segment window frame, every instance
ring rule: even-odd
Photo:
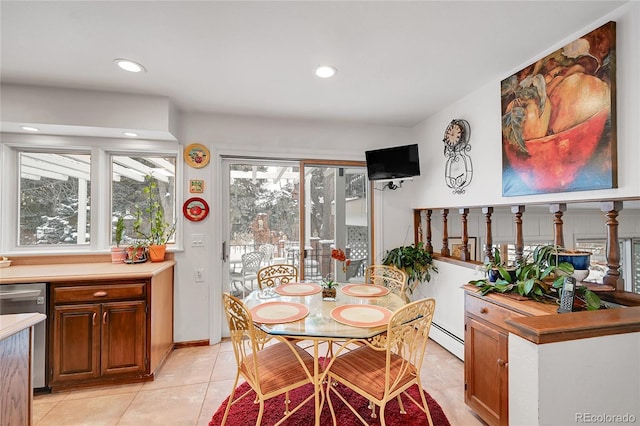
[[[183,217],[179,214],[181,207],[178,203],[183,199],[183,152],[178,142],[146,140],[135,140],[135,148],[132,148],[132,139],[127,139],[67,136],[7,134],[2,133],[0,144],[0,162],[2,169],[0,177],[4,183],[0,198],[0,254],[70,254],[109,253],[111,245],[111,155],[144,156],[176,156],[175,192],[176,226],[175,243],[169,247],[172,252],[184,250],[182,243]],[[80,153],[91,155],[91,227],[89,244],[79,245],[75,244],[22,246],[18,245],[19,231],[19,156],[20,152]]]

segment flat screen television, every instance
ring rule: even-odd
[[[418,145],[414,144],[412,145],[400,146],[368,151],[365,152],[368,176],[369,180],[390,180],[406,178],[420,175],[420,171]]]

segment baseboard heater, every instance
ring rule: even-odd
[[[443,333],[447,335],[454,340],[463,345],[464,345],[464,340],[455,335],[443,327],[438,324],[434,322],[432,322],[432,326],[436,328]]]

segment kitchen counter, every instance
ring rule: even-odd
[[[32,351],[31,346],[33,326],[45,320],[46,316],[40,313],[23,313],[21,314],[12,314],[0,315],[0,384],[0,409],[3,425],[31,425],[33,417],[32,400],[32,386],[31,363]]]
[[[113,279],[137,279],[150,278],[175,265],[175,260],[168,260],[163,262],[148,262],[136,264],[116,264],[104,262],[96,263],[45,264],[39,265],[18,265],[0,269],[0,284],[8,284],[42,282],[60,282]]]
[[[0,315],[0,341],[10,336],[28,328],[46,319],[46,315],[39,313],[24,313],[20,314],[12,314]]]

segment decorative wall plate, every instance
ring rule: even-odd
[[[207,203],[204,199],[198,197],[194,197],[189,199],[184,203],[183,208],[183,213],[188,220],[193,221],[200,221],[204,219],[208,216],[209,212],[209,207]]]
[[[209,163],[210,159],[210,153],[208,149],[204,145],[197,143],[192,143],[185,148],[184,153],[184,158],[186,163],[190,166],[196,168],[200,168],[204,167]]]

